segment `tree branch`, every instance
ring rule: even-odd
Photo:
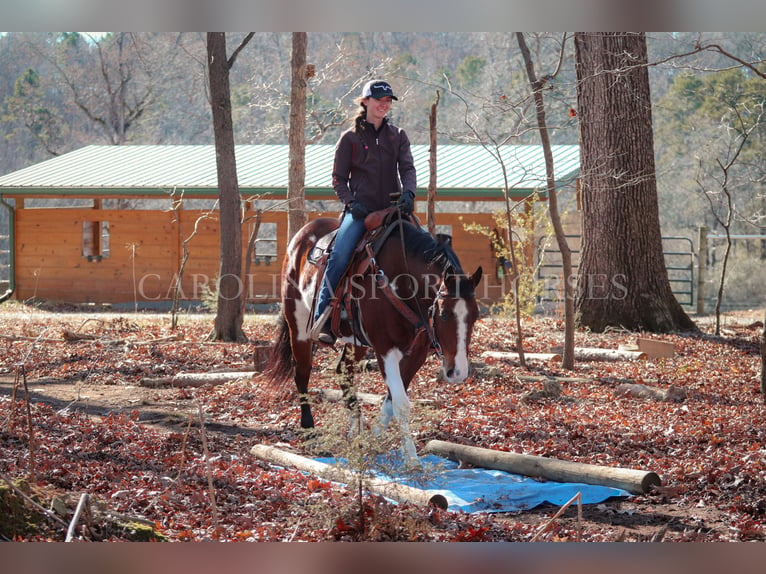
[[[255,33],[253,32],[249,32],[232,54],[229,58],[227,62],[228,67],[230,70],[233,66],[239,54],[250,41],[253,37]]]

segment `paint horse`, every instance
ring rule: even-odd
[[[410,405],[407,393],[409,383],[434,349],[442,359],[443,378],[448,382],[461,383],[469,374],[469,347],[473,328],[479,314],[474,292],[482,273],[481,266],[471,275],[466,275],[448,241],[438,241],[411,221],[400,217],[396,207],[371,214],[365,221],[368,229],[335,293],[331,323],[334,334],[344,346],[336,368],[345,401],[352,414],[352,424],[361,424],[361,412],[352,386],[354,365],[372,348],[388,390],[375,431],[386,429],[393,416],[401,428],[403,453],[411,462],[417,462],[416,449],[409,430]],[[300,423],[304,430],[315,426],[307,393],[314,349],[310,334],[315,298],[324,268],[315,263],[317,244],[338,228],[339,220],[332,218],[318,218],[305,225],[289,243],[282,270],[282,303],[279,332],[271,357],[269,371],[275,384],[285,383],[293,378],[298,390],[301,415]],[[384,217],[392,219],[386,226],[379,223]]]

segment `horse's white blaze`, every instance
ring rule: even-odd
[[[456,302],[453,311],[456,317],[457,335],[457,346],[454,366],[451,373],[445,371],[444,375],[446,380],[451,383],[459,383],[465,380],[469,372],[468,345],[468,320],[469,312],[465,300],[461,299]]]
[[[392,417],[396,419],[402,432],[402,447],[405,454],[411,459],[416,459],[417,455],[415,446],[409,430],[410,404],[400,373],[399,364],[403,356],[402,350],[394,347],[383,356],[386,384],[391,396],[391,401],[385,400],[381,409],[380,425],[385,429]]]

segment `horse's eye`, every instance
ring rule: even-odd
[[[440,318],[443,321],[447,321],[451,318],[452,314],[447,310],[445,309],[441,311]]]

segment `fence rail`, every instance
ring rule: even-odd
[[[676,298],[681,305],[690,307],[695,305],[694,262],[695,256],[692,240],[687,237],[675,236],[663,236],[663,252],[671,288]],[[563,296],[562,270],[563,266],[559,249],[555,244],[548,245],[550,238],[544,237],[538,240],[537,251],[537,277],[543,284],[543,292],[538,298],[538,303],[561,301]],[[575,243],[577,247],[571,247],[572,257],[572,271],[576,274],[580,260],[580,235],[567,235],[567,240]]]

